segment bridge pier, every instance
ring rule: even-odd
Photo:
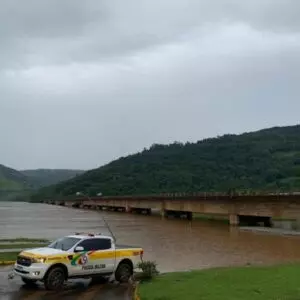
[[[132,208],[130,206],[126,205],[125,210],[126,213],[131,213],[132,212]]]
[[[239,224],[239,216],[235,214],[230,214],[229,218],[229,222],[231,226],[238,226]]]

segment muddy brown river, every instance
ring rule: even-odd
[[[229,266],[251,264],[267,264],[300,260],[300,236],[279,236],[242,230],[238,228],[231,228],[227,225],[214,222],[196,220],[192,222],[185,220],[164,219],[159,216],[147,216],[130,214],[119,212],[106,212],[83,210],[40,204],[18,203],[0,203],[0,238],[27,237],[36,237],[54,239],[58,237],[76,232],[99,232],[108,233],[102,218],[106,219],[115,235],[118,243],[142,246],[145,251],[144,256],[146,260],[155,260],[161,272],[195,269],[222,266]],[[2,298],[5,294],[5,288],[2,283]],[[4,299],[13,299],[11,296]],[[117,298],[110,297],[110,299],[122,299]]]
[[[115,235],[118,243],[130,244],[143,247],[145,251],[145,259],[156,260],[159,270],[164,271],[186,270],[193,268],[203,268],[219,266],[244,265],[248,263],[257,264],[300,260],[300,237],[280,236],[243,231],[237,228],[231,228],[227,225],[206,221],[194,221],[163,219],[158,216],[147,216],[131,214],[83,210],[40,204],[18,203],[0,203],[0,238],[9,237],[40,237],[52,239],[79,231],[92,232],[107,232],[102,217],[106,219]]]

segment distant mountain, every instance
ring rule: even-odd
[[[278,191],[300,191],[300,125],[285,127],[276,127],[238,135],[228,134],[220,137],[207,139],[193,143],[175,143],[168,145],[155,144],[139,153],[118,159],[97,169],[91,170],[70,180],[40,190],[36,195],[39,199],[50,197],[50,198],[73,195],[77,191],[81,191],[92,196],[100,192],[104,195],[128,195],[181,192],[227,192],[231,190],[250,192],[255,191],[271,192]]]
[[[0,165],[0,189],[3,190],[21,190],[25,188],[32,188],[32,184],[30,180],[27,176],[16,170],[5,166],[1,164]]]
[[[48,169],[28,170],[19,171],[0,164],[0,201],[4,201],[17,200],[27,199],[31,193],[40,188],[50,185],[56,184],[62,181],[68,180],[77,176],[85,172],[81,170]]]
[[[25,170],[19,171],[24,175],[36,186],[42,187],[50,185],[56,184],[62,181],[68,180],[82,174],[86,171],[80,170],[58,169],[36,169],[32,170]]]
[[[14,169],[5,166],[1,164],[0,165],[0,200],[10,200],[23,193],[24,192],[31,190],[35,187],[34,186],[29,178],[20,172]]]

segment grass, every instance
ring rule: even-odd
[[[15,261],[17,259],[17,255],[21,252],[19,251],[17,252],[7,252],[1,253],[0,251],[0,262],[3,261]]]
[[[43,247],[47,245],[46,243],[12,243],[8,244],[0,244],[0,249],[21,249],[34,248]]]
[[[159,276],[152,281],[140,284],[139,291],[142,300],[233,300],[276,300],[274,299],[295,300],[300,299],[300,288],[299,284],[300,268],[300,264],[288,265],[266,267],[252,267],[230,268],[224,268],[178,273],[170,273]]]
[[[0,239],[0,243],[47,243],[50,242],[46,239],[38,238],[30,238],[18,237],[20,238],[6,239]]]

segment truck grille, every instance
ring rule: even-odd
[[[24,266],[29,267],[32,263],[31,259],[23,256],[18,256],[17,259],[17,264],[20,265]]]

